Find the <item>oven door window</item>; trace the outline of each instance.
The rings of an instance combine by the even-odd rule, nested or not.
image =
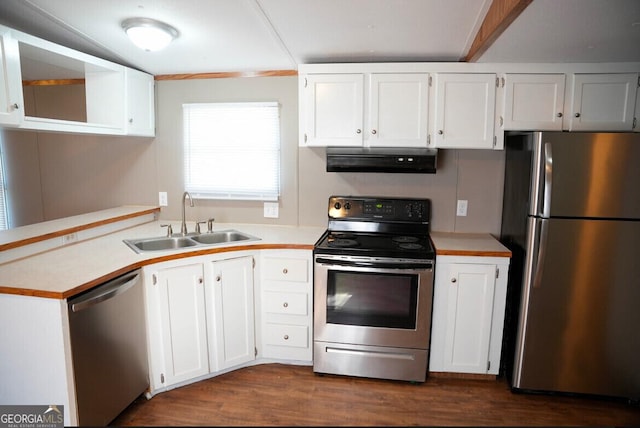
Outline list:
[[[419,278],[419,274],[402,274],[357,272],[334,270],[329,270],[327,280],[327,311],[326,315],[327,323],[363,326],[409,329],[416,329],[416,312]]]

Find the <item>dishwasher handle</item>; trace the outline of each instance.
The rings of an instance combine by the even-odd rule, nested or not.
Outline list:
[[[78,300],[69,303],[69,307],[72,312],[78,312],[89,308],[102,302],[115,297],[129,290],[138,280],[140,276],[140,271],[134,271],[119,277],[99,286],[95,294],[88,295],[78,298]]]

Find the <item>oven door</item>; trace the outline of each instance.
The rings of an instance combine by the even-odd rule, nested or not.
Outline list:
[[[433,261],[356,258],[316,254],[315,258],[314,273],[314,340],[324,342],[376,346],[422,349],[428,349],[429,344],[433,287]]]

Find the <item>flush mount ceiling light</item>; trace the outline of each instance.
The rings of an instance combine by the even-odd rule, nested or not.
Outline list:
[[[178,37],[178,31],[173,27],[163,22],[148,18],[130,18],[123,21],[121,25],[128,36],[135,45],[147,51],[156,51],[164,48],[174,39]]]

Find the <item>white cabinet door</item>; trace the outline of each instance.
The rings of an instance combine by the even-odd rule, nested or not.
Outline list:
[[[437,263],[434,293],[430,358],[430,371],[485,374],[491,372],[498,373],[501,344],[503,315],[500,309],[496,315],[499,319],[494,318],[494,300],[497,266],[491,263],[482,263],[482,258],[476,263]],[[499,329],[497,348],[491,345],[493,324]],[[490,356],[491,350],[498,356]],[[491,368],[490,360],[495,359]],[[499,296],[498,302],[505,297]],[[503,307],[505,303],[497,303]]]
[[[428,90],[429,76],[425,73],[401,73],[399,74],[371,74],[370,78],[369,103],[368,113],[369,123],[367,130],[368,147],[427,147],[428,127]]]
[[[565,74],[506,74],[504,85],[504,108],[503,117],[504,121],[503,128],[507,130],[549,130],[562,131],[563,113],[565,86]]]
[[[207,310],[209,333],[209,350],[211,371],[217,371],[238,365],[255,359],[254,291],[253,274],[253,258],[249,256],[210,262],[212,280],[207,282]]]
[[[636,94],[636,100],[634,118],[633,123],[634,129],[633,127],[634,132],[640,132],[640,90],[638,90]],[[639,82],[639,88],[640,86],[640,80]]]
[[[312,74],[301,77],[300,104],[304,109],[300,117],[300,146],[361,146],[363,142],[363,98],[364,74]]]
[[[126,68],[125,73],[126,94],[125,97],[126,103],[125,132],[127,135],[148,136],[153,136],[155,135],[154,76],[141,72],[137,70]]]
[[[10,31],[0,29],[0,125],[16,126],[20,125],[24,116],[24,107],[22,101],[22,92],[19,53],[18,50],[18,43],[11,35]]]
[[[496,74],[466,73],[441,73],[436,75],[435,92],[434,147],[441,148],[494,148],[494,128],[496,85]]]
[[[204,294],[204,278],[203,267],[202,263],[197,263],[158,270],[156,274],[155,285],[157,292],[164,363],[164,386],[169,386],[179,382],[186,381],[209,372]]]
[[[633,127],[634,112],[638,82],[638,73],[622,73],[620,74],[574,74],[572,78],[572,91],[571,102],[567,103],[568,107],[565,111],[565,128],[570,131],[631,131]]]

